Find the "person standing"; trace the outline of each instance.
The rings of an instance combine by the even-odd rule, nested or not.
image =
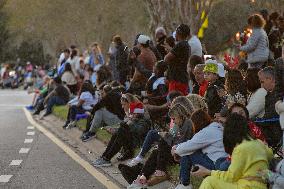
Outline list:
[[[176,41],[178,42],[174,47],[165,57],[165,63],[168,65],[167,78],[169,82],[169,92],[175,90],[179,91],[186,95],[188,94],[188,81],[187,64],[189,60],[190,54],[190,47],[187,41],[188,38],[190,34],[190,29],[188,25],[182,24],[177,27],[176,32]]]

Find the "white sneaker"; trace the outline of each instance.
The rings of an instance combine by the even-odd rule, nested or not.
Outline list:
[[[144,159],[139,157],[140,156],[138,156],[134,158],[129,162],[126,164],[131,167],[132,167],[140,163],[144,164],[142,163],[144,163]]]
[[[182,184],[178,184],[175,189],[193,189],[192,185],[191,184],[187,186],[185,186]]]
[[[74,127],[76,127],[76,121],[71,121],[73,122],[70,122],[66,128],[66,129],[70,129]]]

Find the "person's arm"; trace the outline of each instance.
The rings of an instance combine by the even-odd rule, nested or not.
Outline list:
[[[165,56],[164,61],[167,65],[169,64],[174,60],[175,56],[172,52],[170,52]]]
[[[240,47],[240,50],[242,51],[249,52],[247,53],[251,52],[256,49],[257,45],[258,45],[259,37],[260,33],[255,33],[255,30],[248,40],[246,45]]]
[[[194,152],[207,146],[211,144],[213,142],[210,140],[210,136],[207,134],[207,130],[205,129],[206,130],[202,130],[195,134],[192,139],[182,143],[178,144],[177,149],[176,147],[175,153],[180,156],[182,156],[194,153]]]
[[[51,97],[55,95],[56,95],[56,89],[55,89],[47,95],[44,100],[44,104],[47,104],[47,102],[49,99]]]
[[[261,88],[262,89],[258,89],[258,91],[254,94],[253,98],[250,99],[248,105],[245,107],[248,109],[249,113],[249,118],[254,118],[261,112],[265,109],[265,96],[267,95],[267,91],[265,89]]]

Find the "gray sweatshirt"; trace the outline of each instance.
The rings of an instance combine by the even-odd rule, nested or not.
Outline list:
[[[252,34],[249,38],[245,46],[240,47],[240,50],[243,51],[247,52],[248,54],[247,62],[250,63],[255,63],[264,62],[268,60],[269,52],[269,43],[267,35],[263,28],[254,28]]]
[[[216,122],[214,122],[209,125],[201,130],[192,137],[192,139],[182,143],[177,146],[175,153],[179,155],[180,156],[185,156],[193,154],[195,151],[200,150],[209,157],[212,161],[216,162],[216,160],[222,157],[226,157],[229,155],[225,152],[223,142],[223,126]]]

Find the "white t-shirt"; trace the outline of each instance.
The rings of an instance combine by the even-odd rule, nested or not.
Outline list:
[[[97,98],[96,98],[89,92],[82,92],[79,99],[84,100],[84,104],[82,105],[83,109],[88,110],[92,109],[92,105],[94,105],[98,102]]]
[[[194,35],[188,40],[188,43],[191,49],[191,55],[196,55],[202,57],[202,46],[200,41],[198,37]]]
[[[61,78],[61,80],[67,84],[68,85],[73,85],[77,84],[77,81],[75,77],[71,72],[67,71],[65,72],[64,72]]]

